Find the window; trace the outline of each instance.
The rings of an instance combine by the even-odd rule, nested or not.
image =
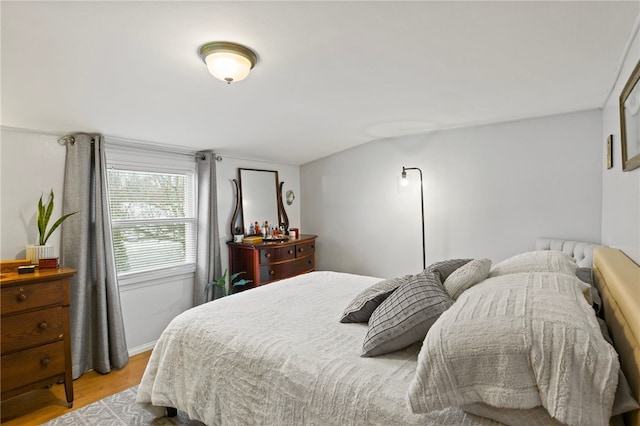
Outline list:
[[[195,213],[195,160],[192,155],[186,164],[189,169],[182,169],[171,162],[170,156],[162,161],[158,161],[157,155],[149,155],[149,151],[135,157],[135,161],[127,160],[128,155],[118,155],[120,150],[113,148],[116,153],[109,156],[109,145],[107,145],[107,174],[115,259],[118,276],[124,278],[170,268],[194,267],[195,263],[196,218]]]

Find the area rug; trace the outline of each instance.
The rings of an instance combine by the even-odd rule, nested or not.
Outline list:
[[[184,412],[178,411],[178,415],[172,418],[162,417],[156,417],[135,401],[138,385],[51,420],[43,425],[48,426],[57,426],[61,425],[76,426],[127,426],[150,425],[157,426],[174,425],[205,426],[201,422],[189,419]]]

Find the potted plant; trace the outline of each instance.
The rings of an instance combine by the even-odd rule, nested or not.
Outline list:
[[[220,278],[215,281],[210,282],[206,284],[204,289],[205,293],[211,288],[217,287],[221,289],[222,297],[227,296],[231,292],[227,292],[226,285],[227,268],[224,272]],[[229,278],[230,287],[243,286],[247,284],[252,282],[252,280],[241,279],[234,283],[234,280],[240,275],[246,273],[243,271],[231,275]]]
[[[53,246],[46,244],[53,233],[62,223],[66,219],[77,212],[70,213],[62,216],[49,228],[48,227],[54,208],[54,193],[51,189],[47,202],[43,204],[43,196],[40,197],[37,208],[36,223],[39,235],[38,244],[30,245],[26,246],[26,254],[33,264],[38,264],[39,259],[44,258],[49,258],[54,257],[54,250]]]

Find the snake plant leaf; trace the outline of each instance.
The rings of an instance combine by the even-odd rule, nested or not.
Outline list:
[[[44,218],[45,228],[51,218],[52,212],[53,214],[54,204],[54,194],[52,189],[49,196],[49,200],[46,206],[45,219]]]
[[[46,224],[48,221],[46,218],[46,208],[42,201],[42,194],[38,203],[37,217],[36,221],[38,229],[39,235],[39,239],[40,245],[43,245],[41,241],[45,233]]]
[[[54,193],[51,189],[49,196],[49,198],[46,204],[44,204],[41,196],[38,203],[36,221],[39,234],[39,245],[45,245],[51,235],[60,225],[66,219],[77,212],[67,214],[58,219],[53,225],[47,233],[47,227],[54,209]]]
[[[46,235],[43,242],[42,240],[40,245],[45,245],[47,241],[53,232],[60,226],[62,222],[72,215],[78,213],[76,212],[72,212],[61,217],[53,224],[49,231]]]

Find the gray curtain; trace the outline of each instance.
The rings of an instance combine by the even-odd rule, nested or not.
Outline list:
[[[194,290],[194,306],[222,296],[221,290],[214,286],[206,292],[204,290],[207,284],[220,278],[222,273],[217,212],[216,167],[216,154],[210,151],[197,152],[198,204],[197,244],[196,267]]]
[[[78,212],[67,220],[62,228],[61,263],[78,271],[71,281],[71,299],[70,314],[73,379],[77,378],[88,370],[93,369],[101,373],[108,373],[112,368],[119,369],[125,366],[129,359],[126,345],[112,241],[103,138],[99,135],[75,134],[62,138],[66,143],[66,158],[63,203],[63,213]]]

